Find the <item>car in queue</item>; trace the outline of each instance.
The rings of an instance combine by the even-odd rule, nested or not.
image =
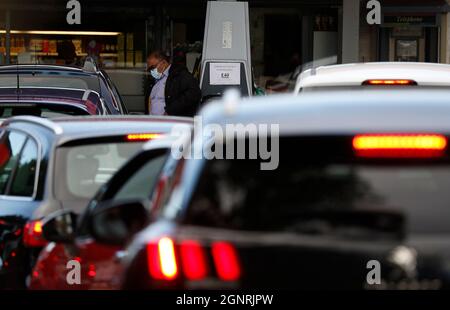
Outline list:
[[[83,68],[51,65],[28,65],[22,64],[16,65],[0,66],[0,119],[5,119],[12,116],[27,115],[38,116],[48,118],[69,115],[106,115],[127,114],[127,110],[114,84],[105,72],[97,68],[94,62],[88,58]]]
[[[159,138],[172,130],[174,125],[191,121],[183,118],[159,117],[93,116],[56,118],[51,120],[30,116],[20,116],[5,120],[0,129],[0,288],[24,288],[38,254],[47,243],[42,234],[42,225],[47,215],[64,210],[70,210],[75,214],[81,213],[99,188],[109,180],[125,161],[134,155],[146,141]]]
[[[38,290],[56,289],[60,290],[75,289],[120,289],[121,281],[117,276],[123,272],[123,265],[121,261],[128,255],[124,245],[107,243],[94,239],[91,234],[92,219],[99,211],[119,203],[133,202],[137,200],[144,201],[148,208],[155,208],[170,191],[178,161],[171,156],[174,144],[180,139],[185,139],[189,142],[189,134],[192,130],[192,125],[188,120],[184,123],[179,123],[172,133],[146,143],[139,152],[135,155],[104,185],[100,189],[82,213],[79,215],[70,210],[56,213],[47,217],[43,224],[43,234],[46,239],[52,241],[52,245],[45,248],[40,254],[33,270],[29,289]],[[81,282],[77,286],[67,282],[67,262],[74,260],[80,262]],[[149,222],[147,212],[142,212],[139,205],[130,204],[127,211],[142,220],[135,228],[135,233]],[[108,233],[110,239],[115,240],[124,228],[116,227]],[[141,212],[139,216],[133,212]],[[117,214],[120,218],[123,214]],[[157,194],[153,195],[154,190]]]
[[[337,88],[370,87],[403,87],[408,86],[431,87],[450,87],[450,81],[449,75],[450,71],[450,65],[446,64],[403,62],[369,62],[367,63],[356,63],[322,66],[306,70],[301,73],[297,79],[295,87],[294,94],[299,94],[303,92],[332,90]]]
[[[179,160],[171,191],[149,215],[150,224],[135,236],[133,228],[142,226],[141,218],[149,206],[141,201],[111,204],[92,216],[91,233],[95,239],[106,244],[127,244],[126,255],[122,262],[125,272],[117,275],[124,289],[266,289],[276,287],[280,289],[448,289],[450,285],[448,264],[450,260],[448,248],[450,211],[448,207],[450,176],[449,124],[450,106],[448,102],[450,91],[446,89],[358,89],[352,91],[318,92],[305,94],[302,98],[292,95],[245,99],[234,105],[213,102],[203,110],[204,128],[208,123],[225,128],[231,124],[244,125],[215,139],[204,139],[197,133],[191,145],[215,150],[228,148],[225,142],[233,141],[235,145],[251,145],[257,139],[272,137],[270,156],[247,157],[243,159],[194,157]],[[272,132],[249,130],[250,126],[266,129],[273,124],[280,127]],[[114,236],[109,233],[118,227],[129,228]],[[277,163],[270,169],[260,169],[267,163]],[[127,231],[132,231],[133,241],[127,242]]]

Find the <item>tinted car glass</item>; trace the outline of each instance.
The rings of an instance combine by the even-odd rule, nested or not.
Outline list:
[[[450,208],[448,207],[450,178],[450,166],[445,158],[435,162],[430,160],[410,161],[403,160],[393,161],[382,160],[372,161],[365,161],[335,149],[333,144],[325,142],[306,145],[294,140],[287,140],[281,143],[279,168],[272,171],[260,171],[260,162],[256,160],[217,160],[207,161],[195,193],[188,207],[187,222],[196,225],[216,226],[241,230],[262,231],[292,231],[300,233],[328,233],[333,234],[341,230],[359,229],[380,233],[395,233],[399,235],[407,233],[449,233]],[[344,144],[351,149],[351,141]],[[314,144],[318,149],[314,151]]]
[[[95,198],[90,203],[88,209],[93,210],[91,207],[98,206],[98,201],[123,200],[142,200],[149,199],[152,192],[158,179],[158,177],[168,156],[164,152],[148,160],[142,160],[140,163],[139,160],[133,159],[117,173],[113,180],[101,189],[102,194],[100,199]],[[90,234],[89,222],[88,219],[91,213],[84,213],[78,233],[79,236],[86,236]],[[117,182],[119,177],[121,183]],[[129,166],[133,164],[133,168]],[[128,172],[134,170],[130,173]]]
[[[28,139],[24,147],[19,160],[14,177],[9,195],[14,196],[18,196],[29,197],[33,195],[36,176],[36,171],[38,156],[38,148],[36,143],[33,139]]]
[[[122,199],[148,199],[155,184],[158,176],[166,159],[166,155],[161,155],[151,159],[144,165],[134,174],[127,180],[119,190],[111,199],[117,200]]]
[[[82,115],[89,115],[86,110],[68,105],[47,105],[43,104],[29,105],[25,104],[21,105],[16,104],[14,105],[0,105],[0,118],[7,118],[20,115],[29,115],[42,117],[47,118],[52,118],[61,116]]]
[[[109,143],[105,142],[96,144],[80,145],[60,147],[57,151],[56,160],[56,168],[58,181],[55,183],[56,191],[56,195],[59,200],[69,200],[86,199],[91,198],[102,185],[107,182],[126,160],[132,156],[140,147],[143,143],[133,143],[117,142]]]
[[[19,158],[20,153],[22,149],[26,139],[26,135],[16,132],[4,132],[0,138],[0,194],[5,194],[6,188],[12,174],[15,168]]]
[[[45,75],[41,74],[35,76],[29,75],[19,75],[19,83],[20,87],[40,87],[53,88],[58,87],[62,88],[85,89],[89,89],[88,83],[84,79],[77,77],[64,76],[59,74],[52,75],[46,74]],[[5,74],[0,74],[0,87],[17,87],[17,75]]]

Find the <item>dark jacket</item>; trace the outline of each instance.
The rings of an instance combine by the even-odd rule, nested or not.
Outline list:
[[[169,74],[165,86],[165,103],[166,105],[165,110],[168,115],[177,116],[194,116],[196,113],[199,107],[201,99],[201,93],[198,82],[184,66],[172,64],[169,70]],[[146,114],[149,114],[148,99],[155,84],[155,80],[151,76],[147,82],[145,101],[145,110]]]

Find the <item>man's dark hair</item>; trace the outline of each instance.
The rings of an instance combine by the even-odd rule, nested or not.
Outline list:
[[[147,56],[149,57],[153,57],[160,60],[164,60],[168,62],[170,62],[170,57],[168,53],[164,51],[160,50],[154,50]]]

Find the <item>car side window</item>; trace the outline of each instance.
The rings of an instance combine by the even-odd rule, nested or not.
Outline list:
[[[27,137],[24,134],[13,131],[9,132],[5,131],[0,137],[0,195],[4,195],[6,191],[12,175],[13,175],[19,160],[19,157]]]
[[[132,160],[130,163],[121,168],[105,187],[101,189],[103,192],[100,197],[96,198],[90,202],[86,212],[82,215],[79,228],[77,232],[78,236],[83,237],[89,236],[89,220],[90,216],[97,206],[106,201],[127,199],[140,200],[149,199],[160,174],[167,159],[167,151],[162,149],[154,152],[158,152],[149,158],[151,159],[144,158]]]
[[[36,176],[36,172],[38,157],[38,147],[36,143],[33,139],[29,138],[23,148],[15,173],[9,193],[10,196],[30,197],[33,196],[34,192]]]
[[[134,174],[127,180],[119,190],[112,198],[113,200],[136,199],[148,199],[151,194],[151,192],[154,187],[159,174],[166,159],[166,154],[162,154],[151,159],[145,164]]]

